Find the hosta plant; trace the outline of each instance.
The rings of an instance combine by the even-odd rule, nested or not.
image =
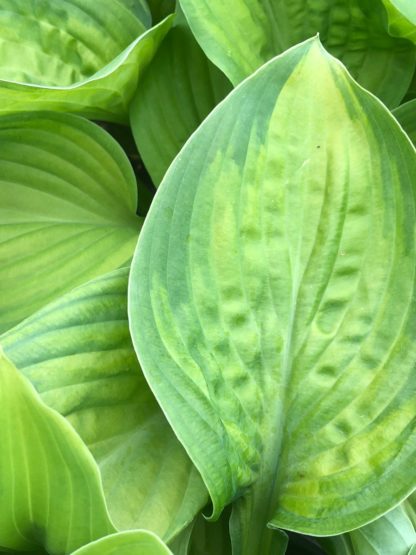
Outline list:
[[[416,148],[416,13],[413,0],[230,0],[106,0],[100,3],[82,0],[0,0],[0,37],[4,55],[0,66],[0,553],[103,555],[416,555]]]

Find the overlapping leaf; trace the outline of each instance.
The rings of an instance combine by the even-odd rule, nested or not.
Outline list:
[[[103,0],[99,2],[92,0],[5,0],[0,11],[0,113],[35,110],[52,110],[79,113],[90,117],[112,121],[127,121],[128,105],[137,87],[139,74],[150,61],[171,23],[168,19],[156,27],[146,31],[146,27],[150,25],[150,13],[145,3],[126,0]]]
[[[44,405],[32,387],[0,350],[0,521],[0,548],[15,551],[31,551],[43,547],[50,555],[67,553],[89,542],[114,531],[106,510],[99,474],[92,456],[72,427],[57,413]]]
[[[176,4],[176,0],[148,0],[148,4],[150,8],[152,16],[153,22],[155,24],[172,13],[174,13]]]
[[[142,220],[136,217],[137,193],[134,175],[127,158],[117,143],[99,127],[76,116],[44,113],[5,116],[0,119],[0,278],[2,293],[0,300],[0,332],[8,329],[53,299],[77,285],[126,263],[132,255]]]
[[[133,339],[144,373],[175,431],[203,476],[212,498],[214,516],[218,516],[225,504],[235,499],[232,528],[236,554],[273,554],[274,537],[265,524],[318,535],[336,534],[364,525],[392,508],[414,489],[415,430],[414,426],[416,345],[413,338],[416,320],[415,273],[415,197],[416,153],[408,139],[383,105],[354,83],[344,68],[313,39],[272,60],[229,95],[194,134],[168,172],[146,220],[133,262],[130,284],[130,316]]]
[[[207,58],[196,42],[186,23],[182,20],[168,34],[142,80],[140,88],[131,106],[130,119],[133,131],[140,154],[155,184],[159,184],[170,164],[188,138],[208,114],[231,89],[229,81]]]
[[[408,555],[410,550],[416,543],[416,533],[414,525],[408,513],[408,508],[407,503],[403,503],[375,521],[363,527],[353,531],[348,534],[329,538],[323,538],[319,540],[321,545],[324,546],[329,555]]]
[[[406,132],[413,143],[416,145],[416,98],[400,106],[392,112]]]
[[[172,555],[171,551],[167,548],[159,538],[150,532],[142,530],[137,530],[111,535],[96,541],[77,550],[71,555]]]
[[[412,0],[382,0],[388,14],[388,24],[389,32],[394,36],[405,38],[416,44],[416,3]]]
[[[227,2],[220,0],[181,0],[181,4],[194,34],[208,56],[221,68],[235,85],[275,55],[319,32],[321,39],[329,51],[344,62],[353,75],[362,85],[376,94],[388,105],[394,107],[400,103],[408,88],[414,71],[416,51],[412,43],[402,39],[396,39],[387,34],[382,17],[382,4],[377,0],[324,0],[318,3],[305,0],[231,0]]]
[[[90,282],[65,295],[0,338],[6,353],[37,390],[45,403],[66,417],[90,449],[100,469],[106,501],[113,522],[118,529],[146,528],[169,540],[189,522],[206,502],[206,490],[197,472],[167,423],[141,373],[131,342],[127,320],[127,287],[128,269],[121,269]]]

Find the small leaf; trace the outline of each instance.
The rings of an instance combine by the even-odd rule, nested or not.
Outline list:
[[[147,528],[168,541],[192,520],[206,502],[207,494],[199,475],[173,433],[148,387],[140,370],[131,342],[127,320],[127,289],[128,269],[124,268],[98,278],[66,294],[1,337],[0,341],[6,353],[40,394],[45,403],[67,418],[89,448],[100,469],[107,506],[113,522],[119,530]]]
[[[135,530],[114,534],[100,539],[75,551],[72,555],[173,555],[172,553],[157,536],[150,532],[143,530]]]
[[[51,110],[78,113],[94,119],[122,122],[127,122],[128,106],[137,87],[139,75],[150,61],[171,24],[171,19],[167,19],[159,25],[146,31],[146,26],[150,24],[150,14],[145,4],[124,0],[66,0],[62,2],[47,0],[38,0],[34,3],[23,0],[4,0],[0,14],[0,38],[2,46],[2,57],[0,63],[0,113],[40,110]]]
[[[49,113],[3,116],[0,120],[0,278],[2,289],[0,304],[0,331],[5,331],[56,297],[91,278],[121,266],[130,260],[136,243],[142,220],[136,216],[137,196],[135,177],[127,158],[117,143],[99,127],[79,117]]]
[[[416,320],[415,271],[415,199],[416,151],[395,120],[381,103],[355,83],[340,63],[326,53],[316,39],[301,44],[265,65],[228,96],[201,125],[172,164],[151,207],[136,249],[129,283],[130,323],[133,340],[143,370],[167,418],[203,477],[213,501],[213,518],[218,517],[224,506],[234,500],[233,527],[243,539],[238,554],[265,555],[272,539],[266,525],[314,535],[338,534],[366,524],[391,509],[415,488],[414,464],[416,437],[414,414],[416,346],[414,339]]]
[[[215,106],[231,89],[231,85],[227,79],[207,58],[196,42],[186,23],[183,22],[170,30],[141,81],[141,85],[131,105],[130,118],[132,128],[140,154],[155,184],[159,184],[171,162],[178,153],[187,139]]]
[[[79,437],[65,420],[53,410],[45,406],[33,388],[0,350],[0,502],[2,509],[0,513],[0,548],[21,551],[29,551],[43,546],[50,555],[67,553],[88,542],[114,531],[106,510],[98,469],[91,455]]]
[[[416,50],[410,42],[389,36],[383,24],[383,6],[377,1],[368,3],[363,0],[324,0],[317,2],[305,0],[214,0],[179,0],[191,28],[208,57],[236,84],[246,77],[275,55],[300,42],[319,33],[325,47],[345,64],[351,73],[361,84],[379,97],[390,107],[396,107],[405,95],[413,75],[416,59]]]

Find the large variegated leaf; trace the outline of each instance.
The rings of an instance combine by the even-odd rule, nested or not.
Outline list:
[[[98,469],[90,453],[72,427],[56,412],[44,405],[33,388],[6,357],[0,350],[0,549],[19,551],[31,551],[43,547],[50,555],[67,553],[89,542],[114,531],[106,510]]]
[[[212,498],[214,518],[234,498],[232,527],[237,554],[273,554],[273,538],[265,524],[313,534],[328,535],[347,531],[371,521],[405,498],[416,485],[414,462],[416,443],[414,424],[416,343],[413,338],[416,320],[415,273],[415,198],[416,152],[394,119],[379,101],[356,84],[340,63],[326,53],[317,40],[310,40],[270,62],[229,95],[194,134],[167,173],[146,220],[134,257],[129,288],[131,331],[142,368],[167,417],[203,477]]]
[[[329,51],[344,62],[353,75],[363,86],[376,94],[389,106],[396,107],[403,98],[409,86],[415,66],[416,51],[411,42],[389,36],[383,24],[382,13],[383,7],[379,1],[357,0],[324,0],[317,2],[305,0],[199,0],[180,0],[184,12],[197,39],[208,56],[221,68],[235,85],[275,55],[319,32],[321,39]]]
[[[62,293],[91,278],[121,266],[131,259],[141,222],[135,214],[137,202],[137,192],[134,174],[127,158],[117,143],[99,127],[79,117],[49,113],[36,114],[17,114],[0,118],[0,278],[2,293],[0,300],[0,332],[8,329]]]
[[[188,138],[214,107],[231,89],[230,81],[207,58],[197,43],[185,22],[181,22],[169,32],[142,80],[140,88],[131,105],[130,118],[132,128],[140,154],[155,184],[159,184],[170,164]]]
[[[416,44],[416,3],[412,0],[382,0],[388,14],[388,25],[389,31],[393,36],[405,38]]]
[[[5,352],[41,395],[44,402],[67,418],[89,448],[99,466],[109,512],[116,527],[120,530],[146,528],[168,540],[189,523],[206,502],[207,494],[199,475],[171,430],[147,385],[139,368],[130,338],[127,320],[127,289],[128,269],[121,269],[90,282],[63,296],[0,338]]]
[[[158,537],[150,532],[143,530],[135,530],[111,535],[91,543],[75,551],[72,555],[174,555],[163,543]]]
[[[146,31],[146,26],[150,25],[150,14],[144,2],[134,3],[128,0],[51,0],[4,0],[1,5],[0,18],[0,113],[46,109],[78,113],[99,119],[114,121],[126,121],[129,103],[137,87],[139,75],[149,62],[170,26],[170,20],[166,20],[156,27]]]
[[[402,126],[415,146],[416,144],[416,98],[400,106],[392,112],[396,118]]]

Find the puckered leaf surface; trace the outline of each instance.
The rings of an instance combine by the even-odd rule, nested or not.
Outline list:
[[[121,266],[131,258],[142,221],[136,216],[137,192],[134,174],[126,156],[118,144],[99,127],[79,117],[49,113],[12,115],[0,117],[0,280],[2,292],[0,299],[0,331],[5,331],[59,295],[96,276]]]
[[[80,435],[92,453],[100,469],[107,506],[113,522],[119,530],[143,528],[153,531],[167,541],[189,523],[206,502],[207,493],[199,475],[172,431],[149,389],[138,365],[129,334],[127,318],[127,289],[128,269],[124,268],[96,279],[68,293],[32,316],[0,338],[5,352],[40,394],[44,402],[65,417]]]
[[[406,93],[414,72],[416,51],[412,43],[406,40],[391,37],[384,26],[383,15],[384,8],[379,0],[325,0],[314,2],[307,0],[215,0],[179,0],[195,36],[210,59],[221,68],[235,85],[268,60],[292,46],[318,33],[326,48],[335,56],[342,60],[356,79],[366,88],[372,91],[389,106],[394,107],[398,105]]]
[[[272,537],[265,524],[317,535],[333,535],[364,525],[395,506],[414,489],[416,363],[415,230],[415,198],[416,152],[396,121],[378,100],[358,86],[340,63],[326,53],[315,38],[272,60],[228,96],[197,130],[168,171],[147,217],[133,261],[129,290],[129,310],[133,339],[143,370],[170,423],[202,475],[212,498],[214,518],[230,500],[236,499],[232,527],[238,554],[273,554]]]
[[[72,427],[58,414],[43,403],[31,385],[17,370],[0,349],[0,505],[0,548],[18,551],[31,551],[42,547],[51,555],[67,553],[114,530],[106,510],[101,483],[97,467],[90,453]]]
[[[150,23],[150,12],[145,3],[125,0],[3,0],[0,16],[0,113],[39,110],[52,110],[77,113],[98,119],[123,122],[127,120],[128,105],[137,87],[139,75],[150,61],[171,24],[170,18],[152,29],[146,30]]]

